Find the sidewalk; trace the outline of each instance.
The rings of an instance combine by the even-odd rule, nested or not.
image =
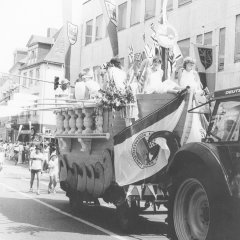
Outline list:
[[[23,163],[15,165],[15,162],[12,160],[5,160],[4,163],[2,172],[11,173],[12,176],[15,175],[15,177],[19,177],[22,179],[29,180],[30,182],[30,176],[29,167],[28,163]],[[49,177],[48,173],[44,172],[41,175],[41,184],[48,186],[49,181]],[[58,188],[58,191],[63,191],[59,188]],[[58,186],[59,186],[59,182],[58,181]]]

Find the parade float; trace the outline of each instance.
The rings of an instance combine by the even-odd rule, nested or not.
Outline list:
[[[112,203],[116,206],[119,225],[123,230],[130,228],[139,213],[151,205],[155,210],[162,204],[167,205],[168,197],[168,188],[171,181],[166,172],[168,164],[178,149],[188,141],[191,136],[193,117],[186,111],[193,106],[194,97],[192,92],[187,89],[182,90],[178,94],[168,93],[159,93],[145,94],[140,91],[134,96],[129,79],[124,89],[120,90],[109,81],[106,88],[100,91],[100,96],[87,100],[79,99],[67,101],[68,105],[59,106],[55,111],[56,117],[56,128],[55,137],[58,143],[59,163],[59,178],[61,187],[69,198],[70,206],[74,209],[79,209],[85,205],[98,203],[98,198],[102,198],[106,203]],[[162,22],[157,24],[154,38],[165,51],[165,60],[168,64],[168,52],[177,42],[177,32],[166,20],[165,14]],[[143,61],[139,71],[138,82],[143,78],[146,71],[147,63],[151,62],[150,58],[154,58],[155,50],[153,55],[146,53],[147,59]],[[167,64],[163,62],[165,70],[165,76],[170,77],[171,73],[168,72]],[[156,52],[159,54],[160,49]]]
[[[87,205],[99,205],[99,198],[115,205],[119,227],[123,230],[127,230],[137,223],[137,216],[151,205],[156,213],[161,204],[168,208],[168,233],[171,239],[187,240],[196,239],[206,240],[215,239],[226,239],[221,228],[225,211],[233,200],[239,196],[238,170],[232,171],[233,167],[226,163],[226,142],[222,142],[212,129],[218,130],[218,119],[224,113],[218,113],[220,104],[229,100],[233,97],[239,98],[238,92],[228,93],[218,92],[201,102],[193,91],[186,88],[177,94],[163,93],[145,94],[141,92],[135,96],[128,91],[120,93],[117,89],[102,90],[100,97],[87,100],[78,99],[74,100],[66,100],[64,105],[59,104],[55,110],[56,118],[56,128],[55,137],[58,143],[59,171],[60,186],[69,198],[70,207],[74,210],[80,210]],[[164,54],[168,53],[178,39],[175,29],[166,21],[166,11],[163,15],[163,22],[158,25],[155,32],[155,39],[164,50]],[[239,124],[234,124],[231,134],[236,133]],[[163,68],[167,77],[167,63],[163,61]],[[235,166],[237,165],[236,161],[229,156]],[[209,127],[205,117],[209,118]],[[233,145],[234,153],[238,150]],[[162,8],[166,8],[166,0]],[[137,79],[141,82],[142,76]],[[138,112],[136,119],[136,107]],[[168,59],[165,54],[164,60]]]

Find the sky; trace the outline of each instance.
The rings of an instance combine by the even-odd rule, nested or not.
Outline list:
[[[62,25],[62,0],[0,0],[0,30],[1,34],[0,41],[0,72],[8,73],[13,64],[13,54],[16,48],[25,48],[28,41],[33,34],[36,35],[46,36],[48,27],[55,28],[59,29]]]

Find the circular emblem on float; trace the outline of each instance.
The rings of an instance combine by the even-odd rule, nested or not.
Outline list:
[[[178,39],[178,35],[176,29],[171,25],[167,23],[168,24],[160,24],[157,26],[156,33],[156,38],[160,46],[167,48],[172,48],[176,43]]]
[[[142,169],[155,165],[157,161],[160,148],[160,147],[155,141],[155,139],[154,139],[150,141],[149,140],[150,137],[154,132],[147,131],[149,132],[144,132],[137,136],[137,137],[133,143],[132,146],[131,153],[134,160],[138,166]]]

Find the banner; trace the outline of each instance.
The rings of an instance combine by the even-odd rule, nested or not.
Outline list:
[[[103,14],[107,27],[108,34],[112,49],[113,55],[113,56],[117,56],[118,54],[118,38],[117,29],[116,10],[116,0],[100,0],[100,2],[103,12]]]
[[[184,97],[180,96],[174,99],[170,102],[160,109],[155,111],[151,114],[125,129],[114,137],[114,148],[115,158],[114,162],[116,182],[121,186],[131,184],[149,177],[155,174],[167,165],[170,152],[165,138],[158,137],[152,139],[151,135],[157,131],[173,131],[177,124],[182,113],[185,101],[184,102]]]
[[[69,22],[67,24],[67,31],[68,39],[71,45],[74,45],[75,44],[77,40],[78,30],[78,26],[73,24]]]
[[[208,87],[208,88],[212,93],[215,89],[216,77],[216,46],[201,45],[195,44],[194,43],[194,48],[196,63],[197,68],[201,81],[203,85],[203,88]]]

